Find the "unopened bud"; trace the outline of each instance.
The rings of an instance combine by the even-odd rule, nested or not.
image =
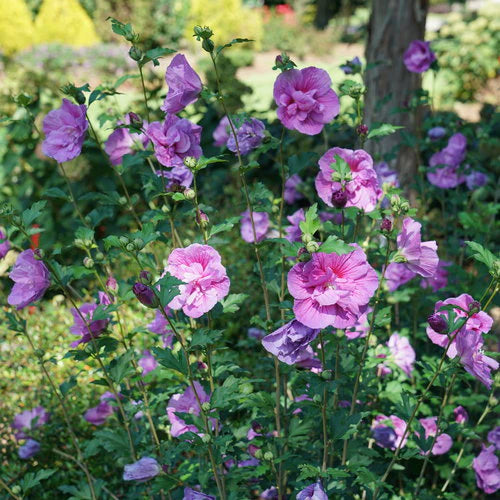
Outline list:
[[[263,451],[259,448],[258,447],[254,454],[255,458],[260,459],[264,458],[263,457]]]
[[[148,286],[140,282],[136,282],[132,288],[133,292],[139,301],[144,305],[149,308],[156,309],[159,305],[159,301],[153,290]]]
[[[347,191],[341,189],[336,191],[332,194],[332,202],[333,206],[339,209],[344,208],[348,200]]]
[[[147,285],[152,283],[152,276],[150,272],[145,270],[140,271],[139,280],[142,283]]]
[[[123,235],[119,237],[119,240],[122,245],[127,245],[129,242],[129,238],[126,236]]]
[[[195,36],[199,39],[207,39],[212,37],[213,35],[213,31],[207,26],[202,27],[198,25],[197,24],[194,28],[194,36]]]
[[[77,103],[81,105],[81,104],[85,104],[86,100],[85,96],[82,91],[78,91],[75,95],[74,97]]]
[[[361,124],[356,128],[356,132],[358,136],[362,137],[366,137],[368,135],[369,129],[367,125],[363,124]]]
[[[144,241],[140,238],[135,238],[133,241],[133,243],[135,247],[137,250],[142,250],[140,249],[144,248]]]
[[[474,300],[474,301],[471,302],[469,306],[469,312],[474,314],[478,313],[481,309],[481,305],[479,301]]]
[[[215,46],[213,41],[209,39],[204,39],[202,43],[202,48],[206,51],[210,53],[214,51]]]
[[[263,456],[264,460],[270,461],[273,460],[274,456],[272,452],[270,451],[266,451]]]
[[[197,166],[197,159],[191,156],[188,156],[183,159],[183,161],[184,165],[191,170],[196,168]]]
[[[83,265],[88,269],[90,269],[94,267],[94,261],[93,259],[89,257],[85,257],[83,260]]]
[[[435,313],[428,317],[428,322],[430,327],[436,332],[442,334],[447,333],[448,329],[448,325],[446,320],[442,315]]]
[[[207,214],[200,210],[196,217],[196,220],[198,224],[202,227],[207,227],[209,224],[209,218],[208,218]]]
[[[212,439],[210,435],[208,434],[204,434],[201,438],[204,443],[207,444],[211,443]]]
[[[210,402],[205,402],[201,404],[201,407],[204,412],[208,412],[212,409],[211,408]]]
[[[313,236],[309,233],[303,233],[301,237],[303,243],[307,244],[308,243],[312,241],[313,241]]]
[[[101,261],[104,260],[105,256],[102,252],[97,252],[95,256],[95,258],[97,261]]]
[[[189,200],[194,200],[195,198],[195,192],[193,189],[189,188],[187,188],[186,190],[185,188],[183,195],[184,193],[185,198]]]
[[[116,280],[113,276],[109,276],[106,282],[106,287],[111,290],[116,291],[118,287],[117,281]]]
[[[136,249],[136,248],[133,242],[131,242],[126,245],[126,250],[130,252],[134,252]]]
[[[37,260],[43,260],[44,256],[44,251],[42,250],[43,249],[37,248],[33,251],[34,257]]]
[[[40,359],[44,357],[45,353],[46,352],[42,349],[36,348],[34,351],[36,357],[40,358]]]
[[[309,253],[314,253],[318,251],[320,247],[320,245],[315,241],[311,241],[306,244],[306,248]]]
[[[321,377],[325,380],[332,380],[333,376],[333,374],[332,370],[325,370],[321,372]]]
[[[381,228],[381,231],[389,232],[392,228],[392,223],[390,219],[384,218],[382,221],[380,228]]]
[[[132,46],[129,51],[129,57],[135,61],[140,61],[142,58],[142,51],[138,48],[134,46]]]

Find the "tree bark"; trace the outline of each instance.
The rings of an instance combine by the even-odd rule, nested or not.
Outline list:
[[[430,0],[372,0],[372,9],[369,24],[366,51],[366,58],[369,69],[365,72],[365,84],[367,91],[365,98],[364,121],[370,127],[375,123],[389,123],[403,126],[404,133],[416,135],[421,119],[422,109],[416,112],[400,111],[406,107],[410,99],[421,86],[421,78],[419,74],[409,72],[403,64],[403,55],[412,40],[425,39],[425,24]],[[417,173],[418,161],[418,152],[410,146],[402,144],[403,136],[399,131],[378,141],[368,141],[366,149],[373,155],[383,157],[398,170],[401,185],[407,192]]]

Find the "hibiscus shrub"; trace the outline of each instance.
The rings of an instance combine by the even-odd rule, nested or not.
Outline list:
[[[488,335],[494,324],[489,313],[499,287],[500,261],[487,247],[492,238],[495,210],[488,153],[480,142],[495,119],[468,126],[429,111],[417,137],[403,136],[402,144],[414,146],[423,162],[414,186],[401,186],[388,158],[374,158],[363,148],[398,128],[386,123],[370,130],[362,122],[363,86],[348,78],[335,93],[328,72],[315,67],[298,68],[285,53],[276,58],[274,92],[277,118],[264,121],[243,111],[228,113],[218,57],[244,38],[216,47],[211,28],[196,26],[193,33],[211,59],[215,86],[205,86],[184,55],[176,54],[166,69],[167,94],[162,104],[142,78],[147,66],[173,51],[162,47],[145,51],[132,27],[111,19],[113,31],[131,43],[130,54],[141,76],[144,100],[134,102],[124,117],[88,111],[117,92],[116,88],[64,85],[62,105],[45,115],[40,133],[29,95],[17,96],[18,114],[8,125],[24,131],[12,153],[31,158],[39,142],[53,172],[63,180],[24,204],[38,188],[2,205],[1,257],[13,265],[6,280],[3,337],[30,350],[26,362],[40,379],[6,408],[10,429],[5,435],[0,485],[11,498],[157,498],[188,499],[467,498],[496,492],[500,486],[497,451],[500,447],[500,428],[495,426],[494,371],[499,367]],[[428,42],[414,41],[403,56],[407,70],[422,73],[436,60]],[[71,171],[85,158],[100,170],[92,179],[70,177]],[[347,75],[366,71],[358,57],[341,67]],[[217,127],[209,126],[216,110],[221,110]],[[340,97],[345,103],[345,117],[340,114]],[[425,94],[413,98],[421,105]],[[414,207],[403,195],[409,191]]]

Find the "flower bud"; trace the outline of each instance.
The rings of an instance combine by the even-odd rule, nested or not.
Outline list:
[[[111,290],[116,291],[118,287],[116,279],[112,276],[109,276],[106,282],[106,288],[107,288]]]
[[[135,247],[137,250],[142,250],[140,249],[144,248],[144,242],[143,240],[139,238],[135,238],[133,241],[133,243]]]
[[[250,444],[247,449],[247,452],[252,456],[257,458],[256,455],[259,450],[260,452],[260,448],[252,444]]]
[[[126,236],[123,235],[119,237],[119,240],[122,245],[127,245],[129,242],[129,238]]]
[[[389,232],[392,228],[392,223],[390,219],[384,218],[382,221],[381,225],[380,227],[381,231]]]
[[[159,301],[153,290],[148,286],[140,282],[136,282],[132,289],[137,298],[141,303],[147,307],[155,309],[159,306]]]
[[[208,434],[204,434],[201,438],[204,443],[207,444],[211,443],[212,439],[210,435]]]
[[[44,252],[42,249],[38,248],[37,248],[33,251],[34,255],[34,258],[37,260],[43,260],[44,256]]]
[[[306,244],[306,250],[310,253],[314,253],[318,251],[320,247],[320,245],[315,241],[311,241]]]
[[[435,313],[428,317],[428,322],[431,328],[436,332],[441,334],[446,333],[448,329],[448,325],[446,320],[442,315]]]
[[[212,37],[213,35],[213,31],[207,26],[202,27],[198,25],[197,24],[194,28],[194,34],[198,39],[202,38],[203,39],[207,39]]]
[[[192,170],[195,169],[196,169],[198,163],[196,158],[195,158],[191,156],[188,156],[184,158],[183,162],[186,167]]]
[[[201,407],[204,412],[208,412],[212,409],[211,408],[210,402],[205,402],[201,404]]]
[[[254,454],[255,458],[260,459],[264,458],[263,457],[263,451],[259,448],[258,447]]]
[[[270,461],[273,460],[274,456],[272,452],[270,451],[266,451],[263,456],[264,460]]]
[[[202,43],[202,48],[206,51],[210,53],[214,51],[215,46],[213,41],[209,39],[204,39]]]
[[[88,256],[83,259],[83,265],[88,269],[92,269],[94,266],[94,260]]]
[[[85,104],[86,100],[85,96],[82,91],[78,91],[75,95],[74,97],[76,101],[79,105],[84,104]]]
[[[252,430],[257,433],[262,433],[263,428],[261,424],[257,421],[252,421],[251,424]]]
[[[134,252],[136,249],[136,248],[133,242],[131,242],[126,245],[126,250],[130,252]]]
[[[313,241],[313,236],[309,233],[303,233],[301,237],[303,243],[307,244],[308,243],[312,241]]]
[[[95,256],[95,258],[97,261],[101,261],[104,260],[105,256],[102,252],[97,252]]]
[[[481,309],[481,305],[479,301],[474,300],[474,301],[471,302],[469,306],[469,312],[474,314],[478,313]]]
[[[134,46],[132,46],[129,51],[129,57],[135,61],[140,61],[142,58],[142,51],[138,48]]]
[[[317,403],[321,403],[321,396],[319,394],[315,394],[313,397],[313,402]]]
[[[196,217],[196,222],[202,227],[207,227],[209,224],[209,219],[207,215],[207,214],[200,210]]]
[[[365,124],[361,124],[356,128],[356,132],[358,136],[362,137],[366,137],[368,134],[369,130],[367,125]]]
[[[36,348],[34,351],[35,354],[37,358],[42,359],[45,354],[45,351],[42,349]]]
[[[118,203],[122,206],[126,206],[127,204],[127,200],[125,196],[121,196],[118,201]]]
[[[332,203],[336,208],[341,209],[339,208],[344,208],[346,204],[348,199],[347,192],[341,189],[336,191],[332,194]]]
[[[144,284],[148,285],[152,283],[152,276],[150,272],[145,270],[142,270],[140,273],[139,277],[139,281]]]
[[[332,370],[325,370],[321,372],[321,378],[323,378],[325,380],[332,380],[333,376],[333,374]]]
[[[187,200],[194,200],[195,198],[195,192],[193,189],[189,188],[188,188],[186,189],[185,189],[183,194]]]

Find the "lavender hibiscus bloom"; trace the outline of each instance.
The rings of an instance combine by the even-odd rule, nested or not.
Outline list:
[[[440,260],[435,274],[431,277],[427,278],[423,278],[420,283],[421,288],[431,288],[435,293],[441,289],[446,287],[448,282],[448,272],[446,268],[452,265],[452,262]]]
[[[372,424],[372,432],[376,442],[379,446],[395,450],[399,445],[406,430],[406,422],[395,415],[386,416],[381,414],[376,416]],[[407,440],[406,436],[400,447],[405,445]],[[387,430],[387,428],[391,429],[393,432]]]
[[[446,133],[446,129],[438,126],[439,127],[434,127],[430,129],[427,133],[427,135],[430,139],[434,141],[439,139],[443,137]]]
[[[495,453],[495,446],[485,447],[483,446],[481,453],[474,459],[472,465],[476,475],[477,486],[488,494],[495,493],[500,487],[500,471],[498,466],[499,460]]]
[[[308,486],[299,492],[296,497],[296,500],[328,500],[328,497],[320,481],[312,484]]]
[[[487,436],[488,442],[494,445],[497,450],[500,450],[500,426],[497,426],[489,432]]]
[[[394,332],[390,337],[387,343],[388,346],[395,364],[399,367],[410,377],[414,367],[413,367],[416,357],[415,352],[410,343],[407,337],[401,336]]]
[[[216,500],[216,497],[211,495],[206,494],[196,490],[187,487],[184,489],[184,493],[183,500]]]
[[[287,220],[290,222],[291,226],[284,227],[287,234],[286,237],[290,242],[300,242],[301,238],[302,232],[299,225],[301,221],[305,221],[305,216],[304,209],[301,208],[294,213],[290,216],[287,216]]]
[[[15,435],[16,439],[28,439],[30,431],[43,425],[49,421],[50,415],[41,405],[31,410],[26,410],[15,416],[12,424],[12,428],[18,431]]]
[[[296,189],[298,185],[300,185],[303,181],[298,174],[294,174],[287,179],[285,183],[284,199],[287,204],[292,204],[304,197],[300,192]]]
[[[434,53],[430,48],[430,42],[427,42],[419,40],[413,40],[404,54],[403,61],[408,71],[415,73],[422,73],[428,70],[432,63],[437,59]]]
[[[149,480],[153,478],[158,475],[161,471],[161,467],[155,459],[150,457],[144,457],[132,464],[128,464],[124,466],[123,480],[127,481],[131,481],[144,482]]]
[[[269,219],[269,215],[265,212],[257,212],[253,211],[253,219],[255,230],[256,241],[259,242],[263,240],[266,236],[268,231],[270,222]],[[249,243],[253,243],[254,241],[252,222],[249,211],[247,210],[242,213],[241,226],[241,235],[244,240]]]
[[[439,433],[435,441],[431,451],[432,455],[441,455],[447,453],[451,448],[453,444],[453,440],[448,434],[444,433]],[[437,417],[429,417],[418,420],[424,429],[426,439],[433,437],[438,433]]]
[[[6,240],[7,236],[0,228],[0,259],[3,259],[7,254],[10,249],[11,244],[10,243],[7,239]]]
[[[446,147],[440,151],[432,155],[429,161],[429,165],[433,169],[427,173],[427,178],[431,184],[443,189],[447,189],[454,188],[465,181],[465,176],[458,172],[459,165],[465,159],[467,142],[466,138],[462,133],[457,133],[450,137]]]
[[[150,372],[156,369],[158,365],[158,363],[154,357],[149,350],[144,350],[142,357],[138,360],[138,364],[142,369],[142,376],[146,375]]]
[[[104,148],[110,159],[111,165],[118,165],[122,163],[124,154],[133,154],[136,149],[141,148],[145,148],[149,142],[149,139],[145,133],[133,132],[127,128],[116,128],[110,135],[106,141]],[[119,121],[117,125],[130,125],[135,115],[132,113],[127,113],[123,121]],[[143,122],[144,130],[148,126],[147,122]]]
[[[220,121],[213,133],[214,146],[218,147],[222,147],[226,146],[230,135],[230,126],[228,117],[224,116]]]
[[[200,146],[201,132],[202,128],[186,119],[182,119],[172,114],[168,114],[163,122],[153,122],[148,125],[146,133],[153,143],[156,157],[160,164],[169,167],[183,165],[183,159],[188,156],[198,158],[203,154]]]
[[[459,405],[453,411],[453,413],[455,417],[455,421],[460,424],[467,422],[469,418],[468,414],[464,407]],[[500,445],[500,440],[499,443]]]
[[[471,190],[481,187],[487,184],[489,179],[487,175],[481,172],[477,171],[472,171],[465,176],[465,182],[468,189]]]
[[[173,341],[174,335],[167,320],[159,310],[155,310],[155,319],[146,326],[152,332],[157,334],[161,336],[163,344],[163,348],[172,348]],[[171,316],[171,310],[166,306],[165,311],[168,316]]]
[[[196,101],[202,89],[202,83],[199,76],[189,64],[186,58],[183,54],[177,54],[172,60],[166,70],[165,79],[169,89],[161,110],[167,113],[177,113],[190,104]]]
[[[277,330],[262,339],[262,343],[265,349],[277,357],[281,361],[287,364],[291,365],[297,362],[301,357],[303,352],[316,337],[320,330],[307,327],[298,321],[294,319]]]
[[[263,122],[252,117],[251,119],[247,120],[240,126],[236,130],[239,151],[241,155],[245,155],[260,145],[265,135],[265,126]],[[235,153],[237,152],[236,140],[233,134],[231,132],[227,141],[227,146],[229,150]]]
[[[86,118],[86,106],[73,104],[67,99],[63,99],[61,107],[48,113],[43,120],[43,131],[46,137],[42,144],[42,150],[44,154],[60,163],[68,161],[73,159],[80,155],[88,126]]]
[[[170,191],[179,186],[183,187],[188,188],[192,185],[193,179],[193,174],[190,169],[183,165],[179,165],[172,168],[164,170],[157,170],[155,174],[159,177],[163,176],[167,181],[165,184],[165,188],[167,192]]]
[[[28,439],[24,445],[20,446],[18,450],[18,457],[25,460],[31,458],[35,455],[40,452],[40,445],[37,441],[32,439]]]
[[[277,78],[274,85],[273,96],[278,106],[277,115],[279,119],[285,127],[309,135],[315,135],[321,132],[324,126],[335,118],[338,114],[340,109],[338,96],[331,88],[331,80],[327,72],[315,67],[309,67],[301,70],[293,69],[281,73]]]
[[[20,253],[12,270],[9,274],[9,278],[15,283],[8,297],[8,303],[18,309],[22,309],[31,303],[37,301],[42,298],[45,292],[50,285],[50,274],[44,263],[40,260],[36,260],[33,250],[29,249]]]
[[[360,59],[356,56],[352,60],[348,60],[345,64],[340,66],[340,69],[347,75],[355,73],[359,73],[361,70],[362,64]]]
[[[87,343],[96,338],[99,337],[106,328],[109,322],[109,319],[103,319],[93,320],[94,313],[98,306],[96,303],[83,303],[78,309],[74,308],[70,309],[74,319],[74,323],[70,328],[71,334],[81,337],[79,339],[71,343],[71,347],[75,347],[82,343]]]

